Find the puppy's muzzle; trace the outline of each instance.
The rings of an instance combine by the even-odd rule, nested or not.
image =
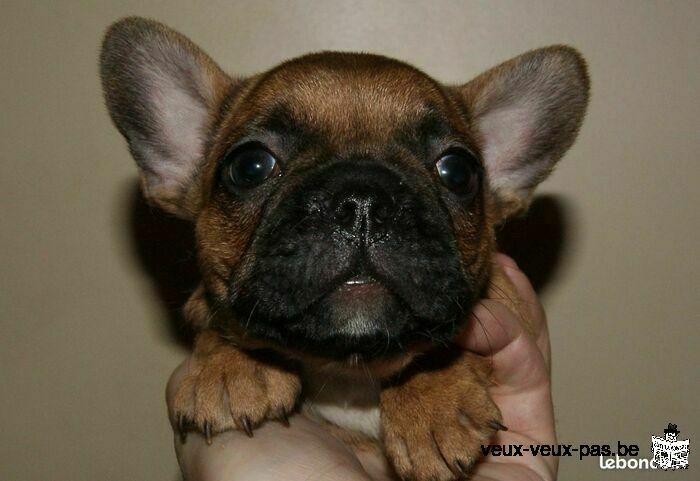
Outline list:
[[[231,301],[236,315],[245,320],[245,328],[254,335],[326,357],[341,358],[352,353],[360,353],[369,358],[403,350],[426,339],[448,338],[457,324],[462,306],[471,303],[472,291],[461,270],[449,219],[432,192],[421,183],[422,178],[372,159],[341,160],[312,170],[300,171],[294,189],[285,193],[271,208],[256,236],[246,277],[233,284]]]

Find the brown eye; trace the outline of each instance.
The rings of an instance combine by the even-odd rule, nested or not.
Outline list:
[[[223,173],[227,183],[238,187],[254,187],[259,185],[275,174],[280,172],[277,161],[271,153],[257,145],[239,148],[235,150],[226,157]]]
[[[456,193],[465,196],[472,196],[478,192],[480,185],[481,170],[478,161],[472,154],[465,150],[460,150],[444,154],[436,163],[437,172],[442,182],[447,188]]]

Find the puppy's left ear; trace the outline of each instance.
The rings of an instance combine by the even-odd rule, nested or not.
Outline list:
[[[528,208],[534,188],[549,175],[555,164],[573,143],[583,119],[589,98],[589,80],[584,60],[575,49],[564,46],[553,46],[525,53],[486,72],[458,89],[481,140],[489,187],[495,203],[495,220],[499,221]]]

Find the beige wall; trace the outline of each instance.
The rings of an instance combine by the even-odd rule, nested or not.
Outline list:
[[[245,74],[268,68],[283,59],[315,49],[341,49],[379,52],[406,60],[445,81],[463,81],[492,65],[528,49],[554,43],[575,44],[589,60],[593,86],[592,104],[579,140],[541,192],[547,194],[525,227],[530,244],[518,247],[536,260],[524,261],[540,284],[550,319],[553,340],[555,396],[560,437],[563,442],[637,442],[646,456],[651,436],[673,421],[693,445],[700,444],[699,320],[700,150],[698,1],[452,2],[413,1],[223,2],[127,2],[7,1],[0,2],[0,198],[2,202],[0,316],[0,480],[175,480],[177,474],[163,402],[163,388],[169,372],[184,355],[155,284],[163,251],[174,259],[167,272],[178,277],[189,269],[179,236],[163,233],[169,225],[135,201],[135,170],[124,143],[110,123],[102,102],[96,66],[100,37],[107,24],[125,14],[149,15],[184,31],[230,71]],[[600,472],[596,461],[563,460],[560,479],[661,479],[662,475]],[[691,446],[691,469],[673,479],[692,479],[700,468],[698,450]],[[169,299],[177,299],[186,282],[160,287]]]

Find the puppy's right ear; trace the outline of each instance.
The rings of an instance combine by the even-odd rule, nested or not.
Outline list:
[[[107,30],[101,50],[100,65],[102,84],[106,102],[112,119],[123,136],[127,139],[130,150],[140,169],[145,196],[152,202],[180,217],[192,219],[199,209],[200,196],[198,175],[204,162],[206,136],[216,109],[222,97],[233,82],[210,58],[187,38],[159,23],[138,17],[132,17],[118,21]]]

